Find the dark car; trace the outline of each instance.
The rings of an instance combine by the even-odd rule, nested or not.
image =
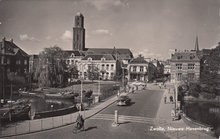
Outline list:
[[[127,96],[119,96],[118,100],[117,101],[117,106],[122,106],[129,105],[131,101],[131,99]]]

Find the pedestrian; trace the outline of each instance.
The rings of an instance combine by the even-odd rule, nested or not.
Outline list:
[[[84,130],[82,131],[86,130],[84,128],[84,121],[85,121],[82,115],[80,116],[81,118],[80,117],[82,126],[81,128]]]
[[[76,120],[77,125],[77,129],[82,129],[82,127],[84,131],[84,120],[83,116],[79,113]]]
[[[175,119],[175,110],[173,109],[172,108],[171,113],[172,121],[176,120]]]
[[[171,104],[173,101],[173,96],[171,94],[170,99]]]
[[[81,117],[79,112],[76,120],[77,125],[77,129],[80,129],[81,127]]]
[[[164,100],[164,104],[166,104],[166,101],[167,97],[165,95]]]

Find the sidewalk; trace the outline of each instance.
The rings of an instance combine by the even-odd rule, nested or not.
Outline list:
[[[25,134],[29,134],[37,132],[45,131],[46,130],[50,130],[54,128],[57,128],[75,123],[76,119],[78,115],[78,112],[70,114],[68,114],[68,115],[52,117],[48,118],[32,120],[22,121],[24,122],[13,124],[15,125],[10,125],[6,128],[0,128],[0,138],[4,137],[8,137],[20,135]],[[116,95],[112,97],[103,102],[98,103],[93,107],[92,108],[81,112],[81,113],[85,119],[87,119],[96,114],[110,105],[114,103],[117,99]]]
[[[156,118],[160,120],[156,120],[155,123],[156,127],[161,127],[165,129],[164,134],[171,138],[190,139],[214,139],[214,137],[212,137],[204,133],[204,132],[208,132],[203,130],[201,131],[196,130],[198,131],[187,130],[189,126],[181,119],[181,120],[172,121],[171,112],[171,110],[176,106],[174,106],[175,104],[169,102],[169,96],[172,95],[174,96],[174,93],[172,88],[170,88],[170,92],[169,94],[168,92],[169,89],[164,89],[164,93],[158,110]],[[164,96],[168,97],[167,98],[167,102],[168,103],[164,104]],[[171,130],[172,127],[174,130]],[[174,131],[175,129],[177,131]]]

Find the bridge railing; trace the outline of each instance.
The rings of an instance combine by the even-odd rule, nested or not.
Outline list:
[[[33,133],[36,132],[50,129],[60,127],[66,125],[72,124],[75,123],[77,115],[75,114],[70,114],[61,116],[47,118],[41,119],[31,120],[23,121],[19,123],[19,122],[14,123],[9,125],[3,126],[0,127],[0,138],[5,137],[20,135],[29,133]]]

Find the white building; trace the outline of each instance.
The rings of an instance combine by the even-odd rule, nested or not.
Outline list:
[[[63,52],[67,53],[66,54],[66,58],[65,59],[67,66],[74,65],[78,66],[78,65],[83,57],[84,57],[84,54],[79,52],[80,51],[67,50]]]
[[[79,64],[78,71],[79,69],[79,74],[82,78],[87,79],[88,79],[88,70],[90,66],[94,66],[98,68],[99,74],[102,78],[103,79],[112,80],[116,73],[117,67],[117,61],[112,55],[108,54],[103,54],[101,55],[88,55],[83,58]]]

